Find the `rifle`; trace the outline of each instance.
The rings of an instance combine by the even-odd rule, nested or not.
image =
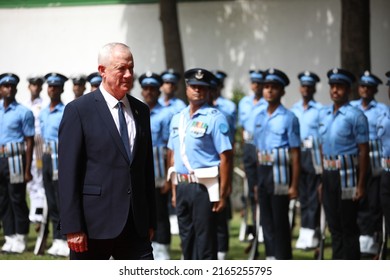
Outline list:
[[[261,228],[260,225],[260,207],[258,202],[256,198],[256,215],[255,219],[256,223],[254,226],[254,236],[252,241],[251,246],[248,257],[248,260],[255,260],[258,256],[258,246],[260,235]]]
[[[248,224],[248,206],[250,203],[248,193],[248,184],[246,179],[246,175],[244,171],[237,167],[234,167],[234,171],[243,181],[243,192],[245,199],[245,206],[243,209],[243,214],[242,219],[240,224],[239,235],[239,241],[243,242],[246,241],[247,237],[248,229],[249,225]]]
[[[324,258],[325,241],[326,235],[325,237],[326,225],[326,217],[324,208],[323,204],[321,204],[320,221],[320,234],[319,247],[316,259],[319,260],[323,260]]]
[[[380,247],[378,255],[378,259],[381,260],[382,260],[386,259],[387,255],[387,238],[386,223],[385,218],[383,215],[382,222],[382,238]]]
[[[296,210],[297,199],[291,199],[289,202],[289,214],[288,212],[290,227],[292,233],[293,228],[295,224],[295,220]]]
[[[48,206],[45,198],[45,202],[43,206],[42,216],[42,220],[40,224],[39,229],[37,236],[37,238],[34,249],[34,254],[37,255],[43,255],[46,248],[46,243],[49,231],[48,228],[48,224],[47,220],[48,216]]]

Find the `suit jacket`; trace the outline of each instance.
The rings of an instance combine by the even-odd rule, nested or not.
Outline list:
[[[100,90],[96,90],[77,99],[66,105],[59,131],[59,186],[61,229],[62,234],[79,232],[84,231],[91,239],[109,239],[117,237],[122,231],[128,219],[129,214],[133,215],[134,223],[139,236],[143,237],[147,236],[149,228],[155,228],[156,218],[154,191],[155,190],[150,126],[150,112],[146,105],[134,97],[127,95],[136,124],[136,135],[132,162],[129,161],[126,151],[117,128],[104,98]]]

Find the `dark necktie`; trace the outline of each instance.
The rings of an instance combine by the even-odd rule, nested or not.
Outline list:
[[[128,134],[127,124],[125,118],[122,106],[124,106],[122,102],[118,102],[118,112],[119,122],[120,134],[127,153],[129,159],[131,158],[130,155],[130,144]]]

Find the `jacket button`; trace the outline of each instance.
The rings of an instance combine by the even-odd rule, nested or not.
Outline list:
[[[131,189],[128,189],[127,192],[129,194],[131,194]]]

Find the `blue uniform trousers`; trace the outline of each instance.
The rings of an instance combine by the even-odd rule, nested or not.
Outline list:
[[[320,211],[318,194],[317,190],[321,182],[321,175],[316,174],[313,167],[311,151],[309,150],[301,150],[301,169],[299,187],[300,217],[301,215],[301,227],[315,230],[319,225],[319,219]]]
[[[176,190],[176,209],[178,220],[180,238],[181,238],[182,253],[185,260],[217,260],[217,213],[212,212],[212,203],[210,202],[208,192],[205,186],[197,183],[178,183]]]
[[[372,235],[377,232],[381,230],[382,218],[382,212],[380,204],[380,176],[372,176],[372,174],[369,174],[366,187],[365,195],[363,199],[359,202],[358,219],[358,223],[360,231],[360,235]]]
[[[256,202],[255,199],[255,188],[257,184],[257,160],[258,162],[257,155],[256,146],[252,144],[246,143],[245,143],[243,147],[243,158],[244,170],[247,178],[248,186],[248,194],[250,203],[250,207],[252,212],[253,221],[253,225],[255,225]]]
[[[275,257],[276,259],[285,260],[292,259],[291,232],[288,214],[289,210],[289,199],[288,195],[274,195],[273,166],[259,165],[258,168],[258,189],[259,187],[258,197],[260,205],[260,218],[263,231],[266,254],[267,257]]]
[[[52,160],[50,154],[44,154],[42,158],[43,166],[43,180],[48,208],[48,218],[52,223],[53,239],[66,239],[65,236],[61,235],[59,228],[60,217],[59,208],[58,180],[53,180],[52,175],[53,177]]]
[[[388,171],[382,171],[381,175],[380,188],[380,200],[383,213],[385,217],[386,223],[386,229],[388,234],[390,234],[390,172]]]
[[[169,218],[169,207],[168,203],[171,203],[168,200],[170,196],[169,193],[162,194],[160,191],[160,188],[155,188],[156,211],[156,218],[157,224],[154,236],[153,241],[158,243],[167,245],[171,243],[170,223]]]
[[[2,219],[4,235],[9,236],[15,234],[21,234],[26,235],[29,231],[30,220],[29,222],[29,211],[26,199],[26,183],[10,184],[9,177],[8,158],[3,156],[0,160],[0,218]],[[24,158],[23,156],[23,164],[24,162]]]
[[[360,259],[359,230],[357,223],[357,215],[359,203],[350,199],[344,200],[341,199],[340,175],[338,170],[331,171],[329,170],[323,170],[323,186],[322,197],[328,225],[332,240],[332,259],[336,259],[353,260]]]

